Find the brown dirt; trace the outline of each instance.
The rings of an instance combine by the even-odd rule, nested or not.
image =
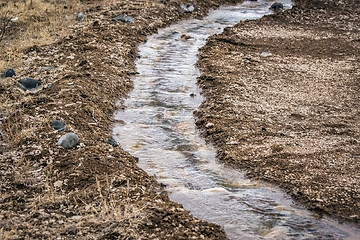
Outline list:
[[[296,199],[305,203],[309,208],[348,220],[358,222],[360,218],[360,104],[359,92],[360,62],[360,2],[355,0],[336,1],[320,0],[297,0],[293,9],[256,20],[243,22],[212,37],[202,49],[199,64],[202,74],[198,81],[207,100],[196,113],[198,126],[203,129],[207,140],[215,144],[218,150],[218,156],[224,162],[247,170],[249,176],[278,184],[285,189]],[[261,52],[270,52],[272,56],[261,56]]]
[[[115,110],[122,107],[121,101],[131,89],[133,84],[128,77],[135,71],[134,62],[137,56],[137,46],[146,40],[146,36],[155,32],[160,28],[185,18],[203,16],[209,9],[217,7],[221,4],[237,1],[216,0],[194,1],[199,10],[191,15],[179,12],[179,1],[130,0],[108,5],[103,1],[88,1],[87,22],[71,26],[72,34],[48,46],[32,46],[23,52],[24,65],[15,69],[17,77],[1,79],[0,90],[1,95],[0,104],[1,134],[0,151],[1,155],[0,164],[0,239],[7,239],[188,239],[224,239],[225,235],[220,227],[195,218],[186,211],[181,206],[170,201],[162,186],[136,166],[136,159],[118,147],[113,147],[105,143],[111,136],[113,114]],[[16,81],[27,76],[42,81],[44,86],[52,86],[35,93],[21,93],[15,86]],[[57,140],[66,132],[74,132],[80,137],[80,144],[68,150],[57,145]],[[50,126],[50,122],[56,119],[63,120],[67,125],[64,132],[58,132]],[[134,17],[136,24],[124,23],[113,20],[119,13]],[[53,70],[41,70],[40,67],[55,67]]]

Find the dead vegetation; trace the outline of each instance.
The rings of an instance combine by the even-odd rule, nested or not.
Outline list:
[[[0,45],[0,70],[11,67],[15,67],[21,65],[22,61],[23,52],[27,49],[35,45],[45,45],[53,42],[68,34],[72,30],[67,26],[74,24],[77,13],[88,8],[86,4],[79,0],[30,0],[24,1],[14,0],[10,0],[0,5]]]

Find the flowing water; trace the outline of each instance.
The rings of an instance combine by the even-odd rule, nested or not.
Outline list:
[[[291,198],[275,187],[264,183],[247,179],[241,172],[228,168],[217,162],[214,149],[206,144],[199,135],[195,127],[193,112],[203,100],[196,85],[196,79],[200,73],[194,66],[197,60],[198,49],[204,45],[207,37],[216,33],[220,33],[224,27],[231,26],[242,20],[259,18],[269,13],[270,2],[260,0],[258,1],[246,1],[239,5],[224,7],[210,12],[208,17],[201,20],[188,20],[159,31],[159,33],[149,37],[148,41],[139,47],[141,57],[137,64],[138,75],[134,79],[134,89],[125,103],[126,109],[117,113],[115,117],[118,122],[114,129],[114,136],[121,144],[123,148],[139,158],[139,166],[151,175],[155,175],[160,182],[166,184],[171,200],[180,203],[195,216],[222,226],[230,239],[357,239],[358,230],[348,225],[339,225],[336,221],[324,218],[319,219],[304,208],[293,203]],[[288,0],[284,0],[285,8],[290,8],[292,3]],[[191,36],[185,40],[183,35]]]

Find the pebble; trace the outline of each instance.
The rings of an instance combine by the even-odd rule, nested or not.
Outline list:
[[[273,55],[269,52],[263,52],[259,55],[262,57],[268,57]]]
[[[118,147],[119,145],[115,139],[112,138],[108,140],[107,143],[108,144],[114,147]]]
[[[214,124],[212,123],[207,123],[205,126],[205,128],[210,128],[214,127]]]
[[[279,11],[279,10],[283,9],[283,4],[281,3],[276,2],[272,4],[270,8],[271,9],[275,11]]]
[[[77,16],[76,15],[76,20],[81,22],[85,20],[85,16],[83,12],[79,12]]]
[[[193,4],[187,4],[185,5],[181,5],[180,7],[184,13],[191,13],[193,12],[197,9],[195,5]]]
[[[181,34],[181,39],[183,39],[187,40],[193,38],[191,36],[183,34],[182,36]]]
[[[54,187],[61,188],[63,184],[63,181],[59,180],[55,182],[54,182],[53,186],[54,184]]]
[[[31,78],[25,78],[18,81],[17,84],[20,89],[24,91],[30,91],[34,92],[39,89],[42,85],[43,84],[39,81]]]
[[[55,68],[53,67],[41,67],[39,68],[40,72],[42,70],[55,70]]]
[[[132,17],[121,15],[118,16],[114,18],[114,19],[118,21],[125,22],[135,23],[135,21]]]
[[[15,71],[11,68],[1,73],[1,78],[5,78],[9,77],[16,76],[16,75]]]
[[[79,140],[78,136],[74,133],[68,133],[64,135],[58,140],[58,144],[63,147],[67,149],[69,149],[73,147],[77,144]]]
[[[59,132],[64,130],[66,125],[63,121],[59,120],[53,120],[51,123],[51,125],[54,129],[59,131]]]

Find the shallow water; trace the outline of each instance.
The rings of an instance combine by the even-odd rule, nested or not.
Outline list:
[[[225,7],[212,11],[204,20],[188,20],[159,31],[159,33],[149,37],[148,41],[139,48],[141,57],[137,64],[137,70],[140,74],[134,77],[134,89],[125,103],[126,109],[117,113],[114,119],[119,120],[114,129],[114,136],[121,144],[123,148],[140,159],[138,164],[151,175],[155,175],[160,182],[166,184],[171,200],[180,203],[195,216],[222,226],[230,239],[357,239],[358,230],[348,225],[339,225],[335,220],[318,218],[302,207],[293,203],[290,197],[271,185],[245,178],[243,173],[229,168],[217,162],[214,149],[200,137],[195,127],[193,112],[203,100],[196,85],[196,78],[200,73],[194,66],[197,60],[198,49],[204,45],[207,37],[216,33],[220,33],[224,27],[231,26],[242,20],[259,18],[265,14],[269,14],[269,2],[260,0],[256,2],[248,1],[236,6]],[[291,1],[283,1],[286,8],[291,7]],[[187,41],[181,37],[183,35],[191,36]]]

